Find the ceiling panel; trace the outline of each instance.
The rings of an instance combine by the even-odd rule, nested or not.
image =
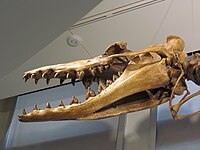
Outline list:
[[[81,36],[83,40],[84,47],[88,50],[91,55],[94,56],[104,53],[106,47],[113,43],[117,41],[126,41],[128,44],[128,48],[133,50],[137,50],[142,49],[152,44],[153,44],[153,40],[161,23],[164,16],[170,5],[171,1],[168,0],[149,6],[119,15],[93,23],[77,28],[71,30],[73,34],[77,34]],[[165,37],[160,40],[165,41]]]
[[[127,5],[137,3],[139,3],[143,1],[149,1],[147,0],[122,0],[124,1],[120,0],[113,0],[115,1],[108,0],[104,0],[99,4],[86,15],[82,18],[82,19],[96,15],[109,11],[111,11],[111,10],[126,6]]]
[[[156,42],[158,42],[162,39],[168,35],[175,34],[173,35],[178,35],[184,39],[186,46],[185,50],[188,52],[193,50],[198,47],[194,45],[195,39],[194,34],[193,12],[194,10],[192,4],[193,1],[191,0],[173,0],[167,14],[163,21],[163,22],[160,27],[159,31],[155,39]],[[200,33],[200,29],[195,28],[195,35]],[[200,16],[199,15],[199,13],[198,13],[195,14],[197,20],[198,17],[196,15]],[[199,8],[200,5],[197,5],[195,9]],[[194,22],[197,23],[195,20]]]

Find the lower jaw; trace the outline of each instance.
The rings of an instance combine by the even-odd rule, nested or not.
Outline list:
[[[146,100],[142,101],[132,102],[126,104],[118,105],[120,106],[110,108],[103,111],[93,113],[88,115],[84,117],[73,119],[76,120],[91,120],[102,119],[110,117],[112,117],[124,114],[131,112],[139,111],[142,110],[150,108],[155,107],[168,101],[171,98],[167,97],[160,100]]]

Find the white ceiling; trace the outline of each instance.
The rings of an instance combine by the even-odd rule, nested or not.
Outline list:
[[[150,0],[136,1],[128,0],[123,3],[119,0],[115,0],[114,4],[107,0],[105,0],[101,3],[85,16],[77,23],[55,39],[45,47],[41,49],[26,61],[14,70],[2,78],[0,80],[0,99],[43,88],[60,84],[57,80],[52,80],[49,86],[45,85],[45,81],[39,81],[38,85],[34,85],[34,81],[29,81],[25,84],[22,80],[22,76],[23,72],[41,66],[71,61],[81,59],[89,58],[103,53],[107,46],[116,41],[128,41],[128,49],[136,50],[141,49],[149,45],[164,42],[166,35],[175,34],[180,36],[186,41],[186,51],[190,51],[200,48],[200,43],[198,42],[200,38],[200,1],[186,0]],[[82,39],[81,45],[77,47],[71,47],[67,45],[66,39],[73,34],[78,34]],[[44,40],[42,36],[40,39]]]

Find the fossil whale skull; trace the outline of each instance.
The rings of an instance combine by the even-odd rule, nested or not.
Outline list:
[[[36,103],[34,106],[33,111],[28,113],[24,110],[19,116],[19,120],[23,122],[48,121],[65,120],[86,120],[106,118],[122,114],[141,110],[157,106],[161,104],[169,101],[172,115],[175,119],[181,119],[185,117],[197,114],[198,112],[185,115],[179,115],[178,112],[180,106],[193,97],[199,95],[199,91],[190,95],[186,83],[185,85],[185,80],[191,80],[200,86],[199,57],[199,53],[192,56],[191,60],[187,61],[187,55],[184,50],[184,42],[179,36],[168,36],[166,40],[163,44],[154,45],[138,51],[132,51],[127,49],[127,42],[117,42],[108,47],[104,54],[91,59],[77,61],[73,62],[42,67],[25,72],[23,77],[26,81],[31,78],[35,80],[36,85],[39,79],[46,79],[47,85],[52,78],[60,78],[60,85],[67,79],[71,79],[73,85],[76,80],[81,80],[87,90],[84,102],[80,103],[76,97],[72,96],[72,99],[69,105],[65,105],[61,100],[57,108],[52,108],[48,102],[45,109],[38,109]],[[177,105],[172,105],[172,101],[175,95],[182,95],[185,90],[187,92]],[[94,82],[98,82],[98,90],[96,92],[89,86]]]

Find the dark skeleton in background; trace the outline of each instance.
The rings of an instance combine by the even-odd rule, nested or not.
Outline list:
[[[126,42],[117,42],[107,48],[106,52],[104,54],[91,59],[83,60],[62,64],[43,67],[26,72],[25,71],[24,78],[26,82],[30,78],[34,78],[36,84],[40,78],[45,78],[48,85],[51,78],[59,78],[61,85],[65,79],[71,78],[73,85],[76,80],[81,80],[87,90],[86,97],[86,101],[82,103],[78,102],[78,99],[73,96],[70,105],[64,105],[61,100],[58,107],[52,109],[49,103],[46,104],[46,108],[43,110],[38,109],[36,104],[33,110],[34,111],[27,113],[24,108],[22,115],[19,115],[19,120],[25,122],[61,120],[88,120],[105,118],[122,114],[141,110],[157,106],[165,102],[169,101],[170,108],[173,118],[180,119],[200,113],[200,112],[195,112],[190,114],[182,115],[177,114],[182,105],[193,97],[199,95],[200,91],[190,94],[186,85],[185,80],[191,80],[198,85],[200,85],[200,67],[199,54],[192,55],[190,61],[186,61],[187,55],[184,50],[184,42],[179,36],[168,36],[164,44],[154,45],[140,51],[134,52],[126,49]],[[186,90],[186,93],[178,104],[172,105],[172,101],[175,95],[182,95]],[[98,83],[98,91],[95,93],[90,87],[93,81]]]

